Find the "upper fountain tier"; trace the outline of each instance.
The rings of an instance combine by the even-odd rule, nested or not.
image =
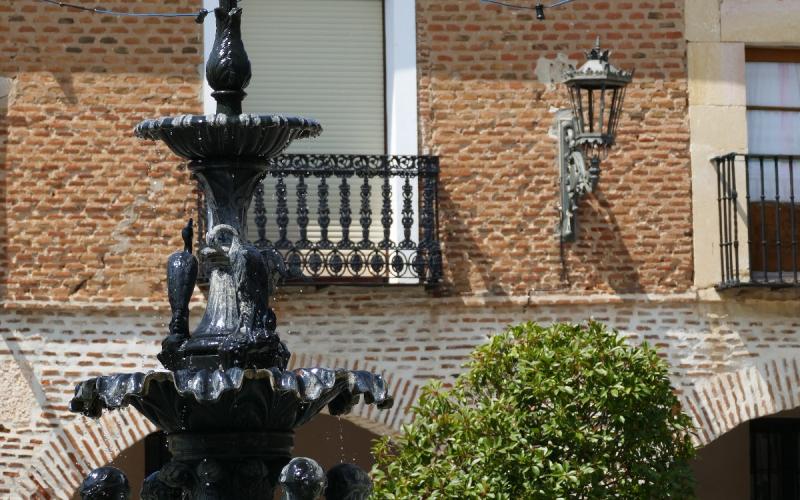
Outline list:
[[[236,6],[236,0],[222,0],[219,7],[214,11],[216,19],[216,37],[206,67],[206,79],[213,90],[212,95],[217,102],[217,112],[213,115],[187,115],[146,120],[137,125],[134,132],[137,137],[165,142],[175,154],[191,161],[200,163],[210,160],[237,160],[254,161],[266,159],[280,154],[296,139],[315,137],[323,131],[318,121],[304,118],[272,115],[242,114],[242,104],[251,76],[251,66],[242,41],[241,32],[241,8]]]
[[[215,115],[188,115],[146,120],[137,125],[134,132],[137,137],[153,140],[162,140],[177,155],[194,162],[240,159],[253,160],[266,159],[280,154],[296,139],[315,137],[321,133],[322,127],[318,122],[309,119],[276,115],[264,115],[248,114],[230,115],[219,113]]]

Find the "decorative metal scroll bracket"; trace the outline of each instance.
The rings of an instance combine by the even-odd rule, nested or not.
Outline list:
[[[576,120],[571,110],[567,109],[557,111],[556,116],[550,135],[558,140],[558,153],[556,161],[560,177],[560,219],[556,230],[562,241],[574,242],[577,234],[577,212],[581,198],[589,193],[594,192],[599,180],[600,170],[598,160],[590,160],[588,168],[586,160],[575,142]]]

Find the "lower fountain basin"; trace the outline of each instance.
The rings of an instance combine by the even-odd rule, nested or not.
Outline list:
[[[104,410],[116,410],[130,405],[134,407],[156,426],[169,434],[183,432],[288,432],[308,422],[326,407],[333,416],[349,412],[362,396],[367,404],[376,404],[379,409],[391,408],[393,402],[382,377],[369,372],[315,368],[286,371],[275,368],[254,370],[250,369],[231,368],[212,370],[153,371],[146,373],[119,374],[94,378],[80,383],[70,404],[70,410],[97,419]]]

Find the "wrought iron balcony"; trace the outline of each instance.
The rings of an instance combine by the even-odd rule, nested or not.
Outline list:
[[[442,271],[440,245],[438,237],[437,192],[439,168],[438,158],[429,156],[337,155],[310,155],[290,154],[269,160],[268,174],[258,187],[248,214],[248,239],[265,252],[274,249],[282,254],[290,276],[286,284],[422,284],[433,286],[440,282]],[[200,211],[200,234],[205,235],[205,209]]]
[[[722,280],[717,288],[726,288],[746,286],[791,287],[800,287],[800,247],[798,242],[800,219],[800,155],[752,155],[730,154],[712,160],[716,169],[718,178],[718,213]],[[739,244],[742,237],[748,238],[746,247]],[[745,192],[744,201],[739,192],[742,188]]]

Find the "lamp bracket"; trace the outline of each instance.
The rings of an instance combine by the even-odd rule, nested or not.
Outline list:
[[[557,232],[563,241],[575,241],[577,232],[577,221],[576,214],[581,198],[587,194],[593,192],[599,179],[599,161],[594,160],[587,162],[582,152],[578,147],[575,140],[575,136],[578,125],[572,111],[567,109],[557,111],[552,130],[558,141],[557,167],[560,177],[560,220],[557,228]]]

